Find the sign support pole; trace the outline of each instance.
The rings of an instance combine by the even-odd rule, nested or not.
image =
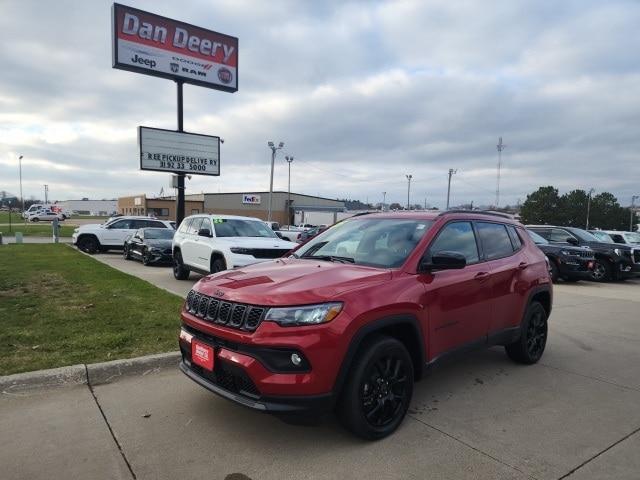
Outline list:
[[[180,225],[185,215],[185,173],[177,173],[177,189],[176,212],[176,228]],[[176,80],[177,90],[177,128],[178,132],[183,132],[183,80]]]

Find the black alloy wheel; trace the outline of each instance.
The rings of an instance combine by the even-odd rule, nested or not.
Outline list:
[[[173,271],[174,277],[178,280],[185,280],[189,278],[190,271],[183,263],[180,251],[176,251],[173,255]]]
[[[144,249],[142,255],[142,261],[143,265],[147,266],[151,264],[151,257],[147,249]]]
[[[97,253],[100,248],[100,245],[96,238],[91,236],[89,237],[82,237],[78,242],[78,248],[82,251],[89,254],[93,254]]]
[[[549,259],[549,264],[550,268],[549,269],[552,282],[555,283],[558,281],[559,277],[559,270],[557,265],[553,259]]]
[[[596,260],[591,275],[593,280],[600,282],[604,282],[610,280],[612,275],[612,270],[610,265],[605,261],[600,260]]]
[[[546,346],[548,331],[547,312],[540,302],[535,301],[530,304],[525,313],[521,326],[521,330],[519,339],[511,344],[505,346],[506,353],[514,362],[525,364],[533,364],[538,362],[544,352]]]
[[[371,365],[361,385],[361,404],[364,415],[368,422],[375,427],[384,427],[390,424],[395,420],[402,409],[407,391],[407,383],[409,379],[407,375],[407,370],[402,358],[392,355],[379,359],[375,364]]]
[[[131,260],[131,256],[130,251],[126,244],[125,243],[123,250],[123,258],[126,260]]]

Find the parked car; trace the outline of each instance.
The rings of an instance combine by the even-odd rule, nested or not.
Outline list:
[[[50,221],[57,219],[60,221],[64,221],[65,217],[61,214],[50,210],[37,210],[36,212],[29,215],[28,220],[29,222]]]
[[[113,219],[102,224],[91,224],[83,225],[75,229],[72,235],[72,242],[78,249],[91,254],[112,249],[123,249],[125,240],[131,236],[137,230],[143,228],[167,228],[173,230],[172,222],[143,216],[121,216]]]
[[[617,243],[626,244],[636,248],[636,246],[640,247],[640,233],[636,232],[619,231],[611,230],[601,230],[595,231],[591,230],[589,231],[597,237],[601,238],[605,235],[609,237],[613,243]]]
[[[328,226],[324,225],[323,226],[319,226],[308,229],[300,233],[297,239],[298,243],[304,243],[326,230]]]
[[[285,258],[211,275],[197,282],[188,295],[181,314],[182,325],[179,340],[182,358],[180,369],[195,382],[225,398],[255,410],[280,414],[293,413],[315,415],[335,408],[343,424],[355,434],[368,439],[385,438],[401,424],[410,404],[414,385],[437,361],[474,346],[503,345],[509,358],[523,364],[535,364],[543,354],[547,338],[547,320],[552,310],[552,285],[545,257],[520,224],[498,214],[443,212],[381,213],[347,219],[306,243]]]
[[[293,226],[281,226],[277,233],[280,238],[293,242],[298,241],[305,229],[301,227]]]
[[[577,281],[583,279],[590,279],[595,265],[595,253],[590,247],[579,247],[573,246],[567,243],[564,244],[560,243],[552,244],[532,230],[527,230],[528,233],[534,242],[543,252],[549,260],[551,278],[554,283],[559,279],[567,281]]]
[[[526,227],[537,233],[553,244],[566,243],[576,246],[587,246],[594,250],[595,256],[595,261],[592,275],[592,279],[596,281],[606,281],[632,278],[640,274],[640,248],[632,248],[626,245],[602,241],[587,231],[579,228],[544,225],[530,225]]]
[[[164,228],[142,228],[138,230],[124,242],[124,246],[123,255],[126,260],[135,259],[141,260],[144,265],[150,265],[156,263],[172,263],[172,240],[175,233],[174,229]]]
[[[186,217],[178,229],[173,240],[173,251],[174,275],[176,279],[187,279],[191,270],[205,274],[212,273],[278,258],[297,246],[297,244],[279,238],[265,222],[257,218],[237,216],[202,214]]]

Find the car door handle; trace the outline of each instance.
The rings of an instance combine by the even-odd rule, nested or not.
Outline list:
[[[529,265],[527,262],[520,262],[518,266],[519,269],[522,270],[526,269]]]
[[[474,279],[481,281],[485,280],[489,277],[489,273],[487,272],[480,272],[475,275]]]

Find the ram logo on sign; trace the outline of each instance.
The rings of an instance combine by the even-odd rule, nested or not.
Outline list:
[[[257,205],[261,204],[261,199],[260,195],[246,194],[244,194],[242,199],[242,203],[244,204],[248,204]]]
[[[238,88],[238,38],[205,29],[120,4],[114,4],[112,12],[113,42],[113,67],[121,69],[175,80],[234,93]]]

